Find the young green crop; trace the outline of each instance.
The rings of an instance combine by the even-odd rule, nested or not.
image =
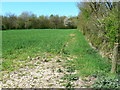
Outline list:
[[[69,37],[69,34],[75,31],[73,30],[12,30],[8,31],[3,31],[3,58],[14,58],[10,56],[13,56],[14,54],[18,54],[18,55],[24,52],[28,52],[26,53],[33,52],[46,52],[59,53],[62,47],[67,41]]]
[[[3,37],[2,44],[3,47],[2,48],[3,55],[2,56],[3,60],[3,64],[4,70],[9,69],[10,69],[11,66],[13,62],[11,62],[15,59],[16,60],[23,60],[27,59],[28,55],[30,57],[32,57],[36,56],[36,54],[47,52],[50,53],[59,54],[61,52],[61,48],[65,45],[67,41],[68,43],[69,38],[69,34],[73,33],[77,30],[67,30],[63,29],[52,30],[49,29],[45,30],[38,29],[40,30],[35,29],[37,30],[10,30],[2,31],[2,39]]]
[[[73,29],[66,29],[68,30],[62,29],[58,29],[54,30],[46,29],[43,30],[39,29],[40,30],[37,29],[33,30],[12,30],[2,31],[3,35],[3,39],[2,43],[3,47],[3,57],[2,55],[3,61],[3,70],[14,70],[14,65],[18,65],[19,68],[19,62],[18,64],[17,60],[24,60],[22,61],[28,60],[28,56],[32,58],[35,57],[40,54],[46,52],[46,53],[57,54],[61,54],[66,57],[67,56],[73,56],[78,57],[71,62],[73,63],[69,62],[68,61],[66,65],[70,66],[74,66],[74,69],[76,69],[80,71],[80,74],[85,75],[90,75],[98,71],[100,71],[109,72],[110,66],[97,52],[90,47],[88,43],[84,38],[84,37],[79,30]],[[16,63],[13,62],[17,61],[16,62]]]

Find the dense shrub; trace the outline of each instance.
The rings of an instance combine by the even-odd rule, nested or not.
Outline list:
[[[117,2],[85,2],[83,3],[79,3],[78,6],[79,10],[80,8],[80,12],[78,18],[78,29],[82,30],[81,31],[85,36],[88,41],[89,39],[89,41],[92,45],[94,47],[100,52],[101,52],[102,55],[108,58],[112,59],[114,44],[117,43],[118,43],[118,37],[119,23],[118,16],[119,18],[118,10],[119,12],[118,7],[119,3]]]

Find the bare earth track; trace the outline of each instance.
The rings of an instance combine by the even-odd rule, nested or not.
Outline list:
[[[73,60],[70,58],[64,58],[61,56],[56,56],[48,54],[44,54],[44,56],[42,57],[40,56],[35,59],[31,59],[31,61],[26,63],[25,67],[20,68],[16,71],[8,72],[2,72],[3,76],[2,80],[3,84],[2,83],[2,88],[22,88],[20,87],[25,88],[62,88],[66,87],[65,84],[69,82],[66,80],[60,79],[65,76],[63,75],[69,74],[73,74],[77,73],[77,71],[70,73],[72,72],[67,72],[65,67],[64,66],[64,62],[67,60]],[[80,77],[76,80],[75,81],[71,81],[71,83],[74,87],[78,88],[76,87],[84,87],[86,85],[90,85],[94,82],[88,81],[90,82],[85,81],[87,82],[83,81]]]

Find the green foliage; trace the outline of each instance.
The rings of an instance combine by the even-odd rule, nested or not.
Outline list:
[[[63,72],[63,70],[59,68],[57,71],[57,72],[61,73],[59,72]]]
[[[67,68],[67,72],[75,72],[75,67],[73,66],[68,66]]]
[[[72,85],[71,82],[69,82],[63,85],[66,87],[66,90],[74,90],[73,86],[74,87],[73,83]]]
[[[105,28],[106,32],[105,36],[109,38],[109,40],[113,47],[114,42],[117,42],[118,40],[118,36],[117,38],[118,34],[118,25],[119,27],[118,22],[118,15],[116,15],[116,12],[111,12],[109,16],[103,19],[105,20],[101,21],[105,23]]]
[[[84,16],[84,18],[86,21],[89,20],[90,16],[90,11],[86,8],[80,8],[81,11]]]
[[[76,75],[78,74],[65,74],[64,77],[62,77],[63,80],[74,81],[78,80],[80,78]]]
[[[97,78],[97,79],[92,86],[92,87],[97,88],[106,88],[110,89],[111,88],[117,90],[115,89],[120,88],[119,77],[119,75],[117,75],[109,73],[106,74],[106,71],[98,71],[96,72],[92,75],[90,76]]]
[[[14,70],[13,66],[10,66],[13,64],[12,60],[6,60],[8,61],[3,61],[2,64],[2,70],[5,70],[10,69],[8,70],[13,71]]]
[[[109,88],[116,89],[120,88],[120,86],[119,79],[117,78],[113,78],[105,77],[102,77],[98,78],[98,79],[93,85],[93,87],[98,88]]]
[[[61,62],[61,60],[59,59],[57,59],[56,62]]]

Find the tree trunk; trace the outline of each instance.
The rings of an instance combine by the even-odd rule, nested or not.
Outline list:
[[[111,71],[112,73],[116,73],[117,69],[117,65],[118,53],[118,43],[115,43],[114,46],[113,54],[112,65]]]

